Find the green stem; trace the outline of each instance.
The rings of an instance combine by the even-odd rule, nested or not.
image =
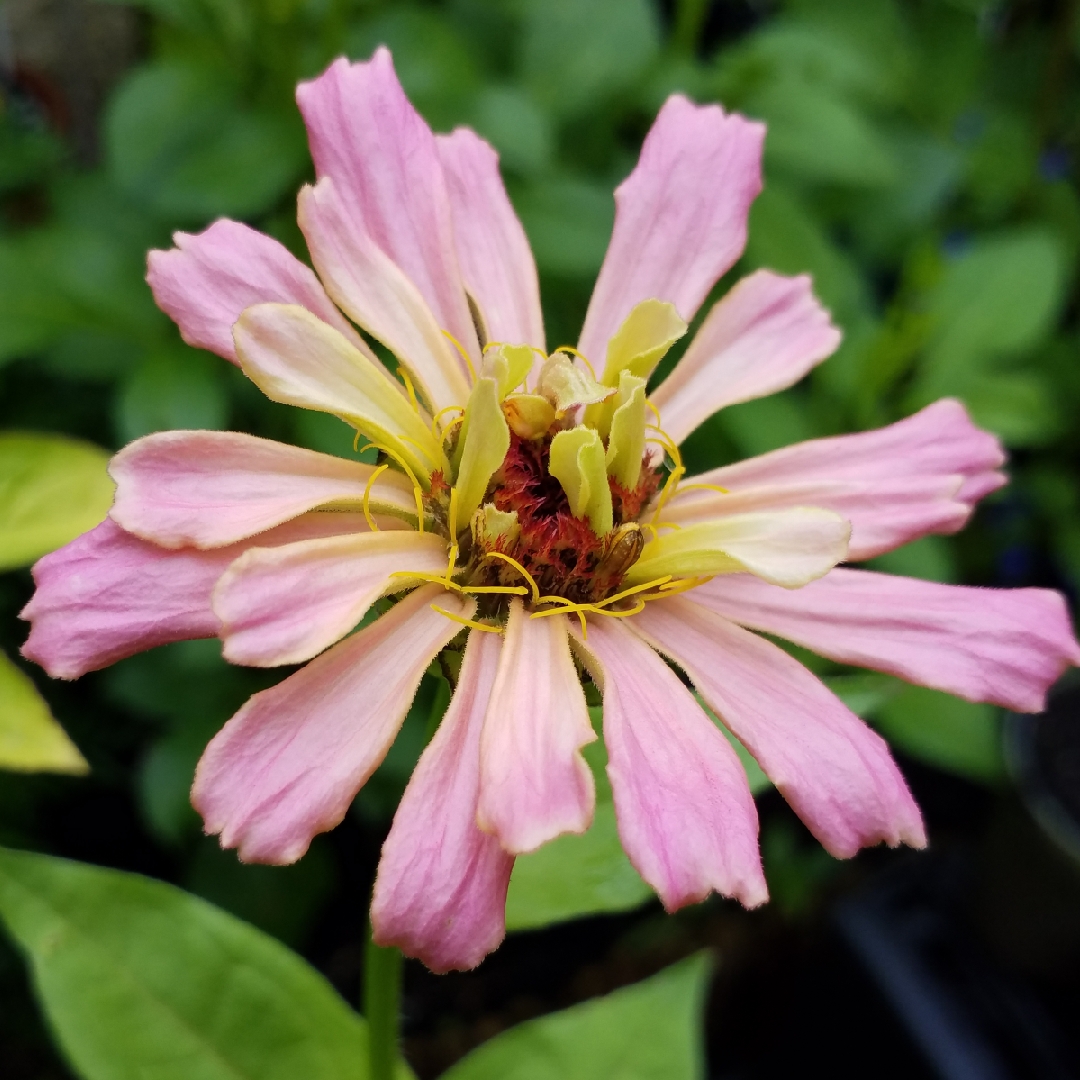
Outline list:
[[[396,947],[383,948],[373,943],[369,924],[365,946],[363,988],[364,1008],[368,1025],[370,1079],[375,1080],[394,1080],[398,1055],[399,1023],[403,956]]]

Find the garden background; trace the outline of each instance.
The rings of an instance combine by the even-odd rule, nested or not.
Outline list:
[[[350,433],[335,419],[270,403],[229,364],[185,345],[144,284],[145,252],[224,215],[251,222],[305,257],[293,198],[312,170],[292,89],[340,54],[362,59],[386,42],[407,93],[437,131],[468,123],[493,143],[539,264],[549,343],[574,342],[612,225],[612,188],[628,173],[656,109],[673,90],[766,120],[765,189],[753,208],[747,252],[718,290],[754,267],[808,273],[846,338],[838,353],[791,391],[724,410],[686,443],[691,472],[811,437],[882,426],[944,395],[957,397],[1010,448],[1012,484],[989,499],[960,536],[925,538],[876,562],[892,572],[972,584],[1080,589],[1080,335],[1076,269],[1080,245],[1080,5],[1072,0],[678,0],[450,0],[436,4],[343,0],[10,0],[0,5],[0,713],[0,753],[17,768],[0,773],[0,844],[160,878],[236,915],[300,953],[350,1001],[358,1000],[366,903],[380,843],[443,692],[431,674],[395,746],[344,822],[293,868],[243,866],[202,834],[187,793],[200,749],[246,697],[280,675],[226,666],[214,641],[165,647],[64,685],[17,659],[33,559],[98,521],[110,501],[103,453],[161,428],[231,428],[350,456]],[[930,852],[874,850],[841,864],[821,850],[774,791],[756,777],[771,906],[751,914],[717,899],[667,918],[616,846],[610,802],[601,801],[594,830],[519,861],[509,903],[510,938],[474,973],[437,977],[410,963],[405,972],[403,1053],[421,1079],[439,1075],[472,1048],[519,1024],[668,970],[657,981],[496,1041],[457,1076],[488,1077],[766,1078],[814,1068],[838,1077],[1068,1077],[1080,1075],[1080,740],[1077,692],[1063,685],[1044,717],[1018,718],[874,675],[856,674],[799,654],[891,741],[930,825]],[[124,947],[162,959],[168,983],[193,993],[183,920],[211,917],[178,893],[156,894],[161,919],[142,918],[138,883],[0,857],[0,911],[23,948],[0,936],[0,1074],[11,1080],[130,1077],[114,1059],[90,1060],[84,1032],[133,1043],[142,1036],[92,957]],[[36,876],[41,889],[89,913],[83,959],[57,981],[43,925],[13,914],[12,882]],[[70,774],[40,773],[3,732],[17,711],[47,724],[29,679],[90,768],[53,732],[42,737]],[[249,1014],[248,1037],[273,1041],[274,1010]],[[193,1067],[160,1077],[248,1076]]]

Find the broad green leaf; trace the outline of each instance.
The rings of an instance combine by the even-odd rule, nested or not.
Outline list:
[[[865,718],[877,714],[886,704],[904,690],[904,684],[893,677],[873,672],[862,672],[853,674],[826,676],[822,680],[841,701],[858,716]]]
[[[859,187],[890,186],[896,178],[898,165],[889,141],[857,107],[842,96],[826,88],[791,78],[784,78],[771,83],[755,94],[746,103],[747,112],[767,120],[768,132],[765,148],[766,162],[800,182],[814,180]]]
[[[609,801],[597,804],[592,827],[581,836],[567,835],[558,838],[531,854],[516,859],[507,898],[506,921],[508,931],[528,930],[593,914],[633,910],[654,897],[653,891],[640,877],[623,851],[618,835],[613,804]]]
[[[699,954],[641,982],[566,1010],[523,1023],[485,1043],[445,1073],[444,1080],[694,1080],[704,1076],[701,1017],[709,970],[707,956]]]
[[[367,1077],[367,1033],[363,1020],[350,1010],[323,977],[276,941],[212,906],[169,885],[134,875],[26,852],[0,849],[0,916],[31,965],[35,988],[62,1048],[84,1080],[357,1080]]]
[[[2,433],[0,437],[0,569],[24,565],[63,545],[99,523],[106,515],[112,500],[113,484],[106,471],[109,454],[92,445],[60,436],[26,433]]]
[[[941,692],[920,687],[908,686],[880,708],[875,717],[875,724],[889,740],[906,753],[947,771],[986,781],[995,781],[1004,775],[1003,757],[998,709],[991,705],[971,703]]]
[[[296,180],[306,160],[302,128],[293,113],[258,112],[243,107],[228,79],[212,67],[174,61],[159,61],[128,77],[112,101],[106,120],[107,157],[111,174],[124,189],[158,212],[201,221],[216,215],[248,216],[269,209]]]
[[[946,583],[957,583],[959,579],[959,570],[952,541],[946,537],[930,535],[919,539],[868,561],[867,568],[893,574]]]
[[[88,772],[87,763],[52,715],[30,679],[7,656],[0,652],[0,768],[32,772],[42,771],[81,774]]]
[[[477,96],[470,109],[470,125],[493,144],[500,154],[501,168],[527,174],[540,172],[548,166],[554,154],[554,139],[548,115],[530,97],[514,86],[488,86]]]
[[[563,175],[536,183],[523,190],[516,202],[517,209],[529,238],[540,272],[564,277],[591,278],[599,271],[610,238],[614,217],[614,205],[610,187],[587,180]]]
[[[771,180],[752,206],[746,255],[751,268],[766,267],[785,274],[809,272],[813,278],[815,293],[842,326],[869,307],[867,286],[853,261],[833,243],[821,222],[795,194]]]
[[[149,355],[123,382],[117,402],[116,428],[121,441],[126,442],[156,431],[172,429],[221,429],[226,426],[229,405],[225,380],[225,363],[206,353],[178,345]]]
[[[1041,447],[1052,443],[1061,435],[1064,425],[1054,388],[1040,372],[1024,370],[981,374],[963,385],[963,398],[975,423],[995,433],[1010,447]]]
[[[1051,332],[1064,299],[1068,278],[1064,249],[1055,236],[1041,227],[1030,227],[980,240],[947,267],[944,276],[928,302],[935,331],[927,352],[923,373],[912,396],[918,405],[948,393],[963,394],[974,379],[990,365],[1020,357],[1042,343]]]
[[[647,0],[538,0],[524,0],[523,66],[523,80],[538,102],[560,117],[567,118],[595,109],[597,96],[608,97],[631,86],[645,71],[659,52],[659,31],[655,9]]]

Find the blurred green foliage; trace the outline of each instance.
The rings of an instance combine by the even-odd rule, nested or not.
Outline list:
[[[1074,0],[1043,4],[973,0],[781,0],[775,3],[625,0],[135,0],[145,29],[145,57],[115,88],[102,121],[100,163],[82,168],[17,85],[6,90],[0,115],[0,425],[21,431],[63,433],[108,449],[160,428],[231,428],[348,455],[351,433],[337,421],[271,404],[228,363],[185,346],[143,282],[146,251],[226,214],[255,224],[305,257],[294,215],[294,191],[313,175],[292,90],[340,54],[362,59],[386,42],[408,94],[437,130],[470,124],[498,148],[508,188],[537,254],[550,346],[575,340],[614,219],[611,192],[632,167],[644,133],[666,95],[677,91],[767,120],[765,189],[753,208],[747,253],[715,293],[756,266],[813,274],[816,290],[846,334],[840,351],[797,388],[724,411],[695,432],[684,451],[695,470],[804,439],[890,423],[942,395],[955,395],[1012,450],[1012,486],[991,498],[959,538],[931,537],[875,561],[883,570],[977,584],[1080,586],[1080,330],[1077,305],[1080,20]],[[202,839],[186,794],[204,742],[268,675],[225,666],[212,642],[162,648],[82,681],[76,694],[33,676],[92,765],[88,785],[132,799],[146,831],[184,884],[290,942],[301,943],[338,872],[333,856],[318,845],[295,869],[243,867]],[[1002,769],[996,712],[801,656],[907,754],[963,776],[999,783]],[[529,927],[585,911],[627,909],[646,898],[602,810],[592,832],[521,861],[511,893],[511,923]],[[432,670],[393,752],[356,803],[358,821],[386,822],[445,699],[446,682]],[[793,912],[829,872],[783,830],[765,824],[765,860],[774,891]],[[1,779],[0,839],[48,848],[36,817],[62,789]],[[0,576],[1,643],[13,655],[24,633],[13,618],[31,590],[25,570]]]

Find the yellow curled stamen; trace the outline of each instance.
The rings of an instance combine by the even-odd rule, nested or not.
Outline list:
[[[467,352],[460,342],[447,330],[442,330],[443,335],[452,343],[465,362],[472,380],[475,382],[477,377],[475,369],[471,359]]]
[[[379,475],[390,467],[388,464],[383,464],[375,469],[368,479],[363,498],[362,509],[369,527],[374,532],[380,531],[373,517],[370,512],[370,497],[372,488],[375,481]]]
[[[537,583],[530,573],[526,570],[522,564],[508,555],[495,551],[490,551],[485,554],[485,558],[494,558],[499,559],[509,564],[517,570],[527,581],[532,592],[532,597],[533,603],[540,603],[542,599]]]
[[[595,382],[600,382],[591,363],[585,355],[577,349],[571,346],[563,345],[552,351],[552,354],[559,352],[563,352],[577,357],[585,364]]]
[[[487,632],[502,633],[503,628],[465,618],[449,612],[435,604],[431,604],[431,609],[443,615],[449,619],[460,624],[473,629]]]
[[[385,454],[396,462],[404,471],[413,485],[413,491],[418,520],[418,532],[424,533],[423,490],[411,468],[397,453],[379,443],[369,442],[363,449],[374,448]]]
[[[660,412],[651,399],[646,398],[646,407],[650,409],[656,420],[655,428],[660,431],[662,422],[661,419]]]
[[[466,586],[462,587],[462,592],[469,594],[496,594],[517,595],[521,596],[526,595],[529,591],[528,587],[523,586]]]
[[[432,419],[431,426],[433,437],[440,441],[444,440],[450,425],[440,431],[439,426],[439,421],[443,415],[454,410],[459,410],[463,419],[464,410],[462,406],[458,405],[448,405],[439,410]]]
[[[399,366],[398,371],[403,381],[412,406],[418,416],[422,416],[422,411],[418,402],[413,384],[407,372],[403,366]]]
[[[599,609],[605,608],[614,603],[629,596],[644,592],[655,587],[660,587],[672,580],[672,575],[665,575],[665,576],[655,579],[647,583],[630,588],[622,591],[597,603],[595,606]]]
[[[449,590],[463,595],[465,591],[463,586],[443,576],[421,572],[405,571],[391,572],[390,577],[405,577],[426,583],[437,584]]]
[[[685,484],[680,487],[683,492],[697,489],[708,490],[722,494],[730,494],[730,490],[721,486],[707,483],[696,482],[689,484]]]

